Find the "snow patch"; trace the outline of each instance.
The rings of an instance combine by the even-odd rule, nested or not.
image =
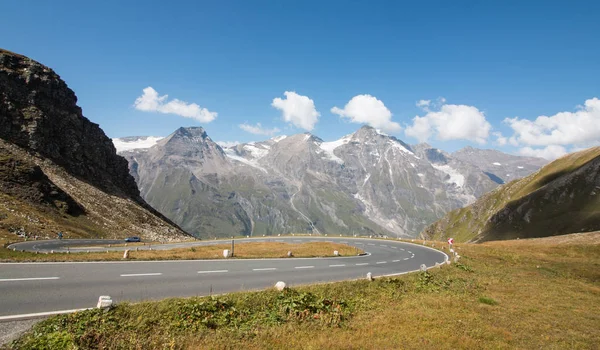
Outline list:
[[[403,152],[411,155],[416,157],[415,154],[403,146],[399,142],[391,140],[389,141],[392,147],[397,149]]]
[[[352,139],[349,137],[344,137],[340,139],[335,141],[329,142],[322,142],[319,146],[325,153],[329,159],[330,159],[341,164],[344,163],[342,159],[338,157],[333,153],[336,148],[348,143]]]
[[[155,145],[159,140],[164,139],[162,137],[147,136],[149,137],[141,137],[134,141],[125,141],[119,138],[111,139],[116,149],[117,153],[118,153],[135,149],[140,149],[149,148]]]
[[[524,169],[524,167],[523,166],[519,166],[516,168],[520,169]]]
[[[424,174],[420,173],[416,174],[420,177],[424,177]]]
[[[450,183],[454,183],[459,187],[463,187],[465,182],[465,177],[456,170],[452,168],[448,165],[438,165],[432,164],[432,166],[436,169],[441,171],[449,175],[450,179],[446,182]]]
[[[272,138],[271,140],[272,140],[277,143],[278,142],[279,142],[284,139],[287,138],[287,135],[280,135],[282,136],[277,136]]]
[[[493,165],[499,166],[503,165],[501,163],[495,162],[494,161]]]
[[[264,173],[268,173],[268,172],[265,168],[260,167],[256,161],[246,159],[237,155],[233,149],[224,149],[225,155],[229,158],[240,162],[258,169],[264,172]]]
[[[255,146],[253,145],[255,144],[248,144],[243,147],[246,151],[250,152],[252,158],[256,160],[261,158],[265,156],[269,153],[268,149],[259,148]]]

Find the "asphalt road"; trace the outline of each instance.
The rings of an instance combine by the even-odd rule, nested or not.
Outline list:
[[[363,249],[368,255],[351,257],[267,259],[159,261],[32,263],[0,263],[0,320],[7,320],[9,316],[59,311],[94,307],[100,295],[110,295],[115,302],[126,301],[156,300],[168,297],[198,296],[272,287],[278,281],[285,281],[288,286],[362,278],[369,272],[376,276],[399,274],[418,270],[423,263],[429,268],[448,259],[444,253],[424,246],[399,241],[338,237],[281,237],[235,240],[236,244],[252,241],[276,241],[297,243],[311,241],[327,241],[344,243]],[[122,243],[124,241],[82,240],[31,241],[10,246],[18,250],[65,251],[68,244],[70,251],[83,250],[92,250],[90,245]],[[201,241],[189,243],[162,245],[152,245],[152,249],[168,249],[198,245],[223,244],[223,241]],[[126,247],[113,247],[114,250],[122,250]]]

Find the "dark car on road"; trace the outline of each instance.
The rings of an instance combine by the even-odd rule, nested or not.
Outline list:
[[[125,242],[141,242],[141,239],[139,237],[133,236],[134,237],[129,237],[125,238]]]

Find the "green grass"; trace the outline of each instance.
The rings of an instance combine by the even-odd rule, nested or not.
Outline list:
[[[372,282],[362,280],[300,287],[282,292],[271,290],[261,292],[237,293],[215,297],[176,299],[135,304],[120,304],[108,312],[95,310],[54,317],[42,322],[13,345],[20,349],[172,349],[277,349],[281,348],[298,349],[443,349],[522,348],[591,349],[600,343],[600,244],[555,244],[537,240],[528,240],[456,246],[462,256],[460,263],[425,272],[390,278],[380,278]]]

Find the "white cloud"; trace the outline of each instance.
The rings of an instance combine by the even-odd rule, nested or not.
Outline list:
[[[528,156],[544,158],[549,160],[553,160],[563,156],[568,153],[565,147],[556,145],[550,145],[543,148],[536,148],[536,149],[529,147],[524,147],[519,150],[519,154],[524,156]]]
[[[223,148],[227,148],[236,146],[240,144],[242,144],[238,141],[217,141],[216,143]]]
[[[239,124],[239,127],[245,131],[246,131],[253,134],[259,135],[263,135],[272,136],[277,133],[281,131],[280,129],[276,128],[277,127],[271,129],[263,128],[261,124],[262,123],[257,123],[255,126],[246,123],[242,124]]]
[[[354,96],[345,106],[344,109],[332,107],[331,112],[340,116],[340,117],[347,118],[353,123],[367,124],[375,128],[390,132],[397,132],[401,130],[401,125],[391,120],[392,114],[382,101],[373,96],[367,94]]]
[[[431,100],[419,100],[416,104],[416,106],[420,108],[424,108],[429,107],[430,103],[431,105]]]
[[[549,117],[547,116],[540,116],[533,120],[514,118],[506,118],[504,121],[514,130],[514,134],[511,138],[514,144],[534,146],[565,145],[591,145],[600,143],[600,100],[596,98],[585,100],[585,105],[580,107],[576,112],[561,112]]]
[[[188,103],[177,99],[173,99],[167,102],[168,95],[159,96],[158,92],[151,87],[143,88],[143,95],[137,98],[134,103],[134,106],[137,110],[149,112],[156,112],[168,114],[175,114],[180,116],[197,120],[204,123],[210,122],[217,117],[217,113],[209,111],[205,108],[201,108],[197,103]]]
[[[496,144],[500,146],[505,146],[508,142],[508,138],[503,136],[503,134],[499,132],[495,132],[491,133],[496,137]]]
[[[285,121],[290,123],[299,128],[309,131],[313,130],[320,114],[316,109],[313,100],[306,96],[300,95],[295,92],[285,91],[284,94],[286,98],[284,99],[278,98],[274,98],[271,105],[276,108],[282,111],[283,117]]]
[[[447,101],[443,98],[439,98],[438,101],[439,106],[437,111],[430,110],[428,105],[421,106],[427,114],[423,117],[417,116],[413,119],[413,125],[406,128],[405,134],[415,138],[422,142],[426,141],[433,136],[440,140],[469,140],[484,144],[488,138],[491,128],[491,124],[487,121],[483,112],[473,106],[462,105],[444,104]]]

